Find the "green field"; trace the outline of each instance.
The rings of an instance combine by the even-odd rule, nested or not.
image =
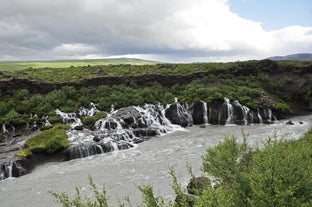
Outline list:
[[[66,68],[71,67],[86,66],[91,65],[89,66],[102,65],[116,65],[121,64],[142,65],[146,65],[155,64],[158,62],[152,61],[129,58],[112,58],[110,59],[102,59],[70,60],[66,60],[44,61],[4,61],[0,62],[0,71],[16,71],[25,69],[30,68]]]

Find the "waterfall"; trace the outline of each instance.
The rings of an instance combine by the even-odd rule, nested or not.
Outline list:
[[[273,122],[277,120],[275,116],[273,114],[271,108],[267,108],[263,110],[264,116],[265,121],[269,123]]]
[[[205,101],[201,101],[203,104],[204,109],[203,110],[203,116],[204,124],[208,124],[208,116],[207,107],[207,103]]]
[[[68,159],[73,159],[113,151],[120,149],[127,149],[136,145],[135,144],[143,141],[151,136],[160,135],[180,129],[182,129],[180,126],[172,124],[165,115],[165,110],[163,106],[159,104],[146,104],[142,106],[133,106],[121,108],[117,110],[112,111],[107,117],[97,120],[94,125],[94,131],[86,129],[80,130],[71,130],[67,131],[68,139],[71,145],[67,151],[68,155]],[[62,117],[64,122],[69,124],[77,122],[76,117],[73,113],[65,113],[55,110]],[[181,115],[186,116],[180,110]],[[179,104],[181,108],[183,107]]]
[[[9,132],[6,128],[5,124],[2,124],[2,133],[5,134],[9,133]]]
[[[244,125],[250,124],[248,122],[248,117],[250,110],[248,107],[243,105],[238,102],[240,101],[235,100],[234,102],[235,106],[239,107],[242,111],[243,113],[243,121]]]
[[[257,114],[259,121],[260,124],[263,124],[263,120],[261,116],[259,108],[257,108]]]
[[[113,151],[118,151],[118,146],[116,142],[112,142],[110,143],[113,149]]]
[[[102,145],[96,145],[96,146],[100,151],[101,154],[105,153],[104,152],[102,147],[100,146]]]
[[[7,167],[6,170],[7,175],[8,173],[8,177],[12,177],[13,162],[14,161],[10,161],[6,167]]]
[[[114,104],[111,104],[111,108],[110,113],[113,113],[115,111],[114,108]]]
[[[174,103],[177,103],[178,102],[178,98],[176,97],[174,97]]]
[[[96,105],[95,104],[91,102],[90,105],[91,105],[91,109],[89,109],[84,107],[80,107],[78,115],[79,114],[81,116],[93,116],[97,113],[100,112],[96,107]]]
[[[44,126],[49,127],[53,126],[48,120],[48,116],[42,116],[42,119],[43,123],[42,123]]]
[[[226,104],[227,108],[227,113],[228,111],[227,118],[225,125],[226,123],[226,125],[230,124],[234,124],[234,116],[233,118],[234,112],[233,107],[228,98],[224,97],[224,103]]]
[[[73,128],[75,128],[77,126],[81,126],[82,124],[81,120],[78,118],[76,113],[67,113],[63,112],[58,109],[57,110],[56,108],[55,113],[62,118],[63,122],[63,123],[68,124]]]
[[[10,160],[12,161],[4,162],[4,163],[0,165],[1,166],[0,171],[0,181],[5,179],[8,178],[13,177],[13,171],[12,173],[13,169],[14,161]]]

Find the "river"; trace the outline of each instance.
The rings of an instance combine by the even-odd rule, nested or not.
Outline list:
[[[128,150],[118,151],[60,163],[48,163],[38,167],[30,174],[17,178],[10,178],[0,182],[0,206],[7,207],[11,207],[58,206],[48,192],[51,190],[61,192],[66,192],[73,196],[74,186],[80,186],[86,195],[90,194],[88,183],[88,175],[91,175],[96,183],[101,187],[104,182],[109,198],[109,203],[116,207],[118,198],[123,201],[124,197],[128,195],[134,206],[140,201],[141,194],[137,188],[138,185],[153,184],[155,194],[164,196],[167,199],[173,199],[173,192],[170,186],[172,179],[168,172],[168,166],[174,166],[179,181],[186,186],[190,177],[187,172],[186,162],[192,167],[195,175],[200,175],[201,159],[201,155],[205,154],[205,149],[216,144],[229,135],[233,135],[242,141],[242,130],[248,135],[247,140],[252,146],[260,145],[269,136],[277,135],[286,139],[298,138],[300,136],[312,126],[311,120],[312,116],[302,116],[291,118],[295,125],[286,125],[286,120],[279,121],[271,125],[259,125],[239,126],[235,125],[229,126],[209,125],[204,128],[196,126],[161,136],[155,137]]]

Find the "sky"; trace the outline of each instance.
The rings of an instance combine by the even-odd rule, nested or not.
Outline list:
[[[261,59],[272,56],[299,53],[312,53],[312,0],[307,0],[0,0],[0,61],[31,60],[95,59],[100,58],[125,57],[147,59],[168,62],[195,62],[232,61],[254,59]]]

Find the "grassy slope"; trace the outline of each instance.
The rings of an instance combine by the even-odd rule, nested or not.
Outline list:
[[[6,61],[0,62],[0,71],[17,71],[29,68],[46,68],[44,67],[53,68],[65,68],[73,66],[75,67],[82,66],[86,66],[88,65],[92,66],[99,65],[120,64],[125,64],[144,65],[155,64],[156,62],[146,60],[127,58],[114,58],[110,59],[106,59],[74,60],[67,60],[45,61]]]

